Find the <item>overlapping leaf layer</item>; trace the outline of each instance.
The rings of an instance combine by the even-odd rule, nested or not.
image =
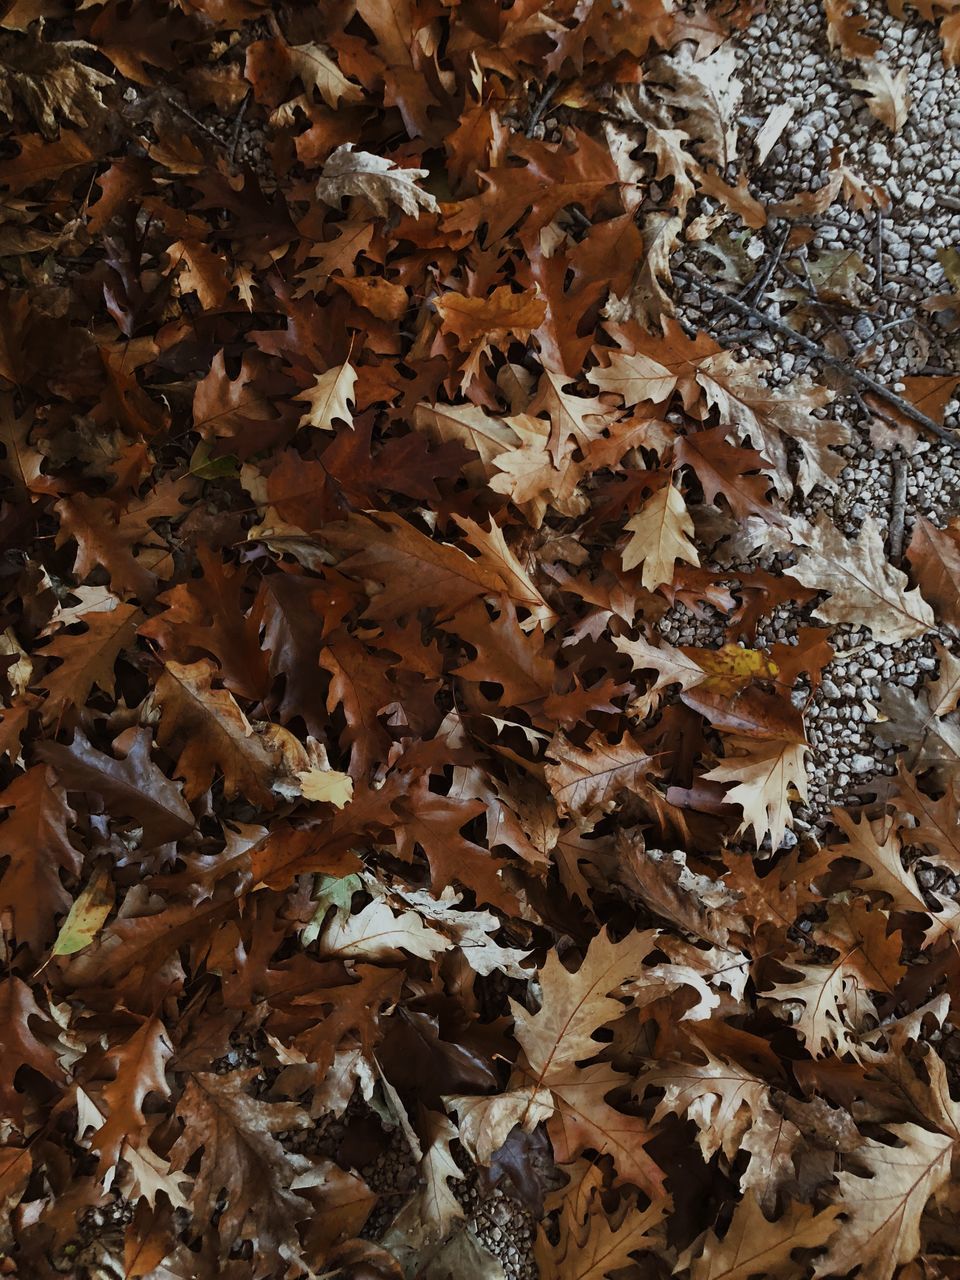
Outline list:
[[[0,109],[9,123],[0,232],[0,423],[3,527],[0,1076],[3,1274],[178,1279],[503,1274],[465,1226],[457,1184],[475,1166],[541,1220],[536,1260],[543,1277],[812,1275],[933,1276],[958,1236],[951,1176],[960,1130],[944,1052],[958,979],[958,909],[913,863],[957,873],[958,660],[946,647],[926,688],[890,690],[884,732],[905,750],[897,774],[837,817],[825,848],[789,836],[808,761],[802,710],[832,658],[831,627],[848,622],[895,643],[959,621],[960,530],[918,523],[904,570],[887,562],[882,530],[866,521],[858,540],[796,517],[794,499],[833,485],[850,432],[829,418],[830,392],[807,381],[771,391],[762,361],[739,361],[673,315],[670,251],[709,240],[726,215],[701,213],[701,194],[756,229],[768,218],[737,160],[738,83],[727,37],[755,4],[675,12],[669,0],[359,1],[303,6],[236,0],[87,4],[13,0],[0,32]],[[358,1172],[374,1116],[380,1146],[393,1134],[417,1170],[406,1197],[380,1197]],[[710,647],[670,646],[659,626],[673,609],[714,621],[724,638]],[[863,207],[884,197],[835,157],[824,191]],[[811,607],[792,643],[764,644],[764,621],[782,605]],[[781,216],[809,220],[823,195],[801,192]]]

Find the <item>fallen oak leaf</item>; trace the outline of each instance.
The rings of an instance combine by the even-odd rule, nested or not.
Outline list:
[[[403,951],[428,961],[451,946],[449,940],[425,924],[415,911],[405,911],[396,916],[384,899],[374,899],[354,915],[342,916],[337,914],[320,934],[319,943],[320,955],[331,958],[345,957],[379,961],[398,958]]]
[[[730,1224],[722,1240],[711,1233],[707,1238],[703,1251],[691,1267],[691,1280],[747,1280],[756,1275],[776,1275],[779,1280],[803,1275],[806,1268],[792,1260],[793,1250],[822,1248],[835,1236],[843,1234],[844,1225],[837,1221],[843,1211],[840,1206],[831,1206],[818,1213],[810,1206],[792,1201],[773,1223],[765,1217],[754,1193],[748,1192],[737,1206]]]
[[[775,741],[761,742],[731,737],[724,742],[727,752],[724,759],[703,775],[703,780],[732,784],[724,797],[726,803],[738,805],[744,816],[737,834],[752,830],[758,848],[768,834],[774,851],[781,847],[786,829],[792,825],[789,790],[794,789],[803,802],[808,798],[804,757],[809,748],[804,743]]]
[[[91,52],[94,47],[83,42],[61,42],[42,40],[35,31],[25,37],[7,32],[0,33],[0,114],[13,122],[16,99],[21,101],[38,125],[44,137],[51,139],[57,136],[59,114],[83,128],[93,124],[105,115],[105,106],[99,90],[113,85],[112,78],[82,63],[76,55],[81,48]]]
[[[606,1276],[636,1266],[635,1254],[657,1254],[663,1251],[665,1221],[672,1202],[666,1197],[657,1197],[642,1211],[629,1200],[610,1217],[595,1199],[584,1221],[580,1222],[574,1207],[573,1197],[567,1195],[562,1204],[558,1221],[558,1239],[552,1244],[541,1224],[538,1233],[534,1253],[542,1280],[602,1280]]]
[[[434,304],[441,321],[441,333],[452,333],[466,358],[463,374],[463,386],[467,385],[479,375],[481,359],[495,346],[502,347],[512,338],[525,340],[543,321],[546,314],[546,304],[536,289],[515,293],[506,285],[496,288],[487,298],[471,297],[449,291],[434,299]]]
[[[299,1178],[309,1178],[314,1167],[305,1156],[285,1150],[274,1134],[308,1127],[309,1120],[305,1112],[294,1102],[272,1102],[255,1098],[247,1090],[257,1072],[255,1068],[222,1074],[199,1072],[189,1074],[176,1110],[184,1128],[170,1152],[175,1171],[185,1169],[196,1152],[202,1150],[191,1201],[211,1214],[225,1193],[226,1203],[216,1229],[228,1250],[238,1239],[257,1238],[261,1250],[285,1242],[296,1248],[296,1223],[312,1214],[310,1202],[297,1192]]]
[[[317,376],[313,387],[308,388],[298,394],[295,399],[307,402],[310,407],[302,416],[299,423],[301,427],[309,425],[321,430],[334,431],[334,420],[339,420],[352,427],[353,419],[348,402],[355,399],[356,372],[348,361]]]
[[[960,526],[954,518],[944,530],[939,529],[924,516],[918,514],[906,555],[916,581],[925,600],[934,607],[942,620],[955,626],[960,626]]]
[[[434,213],[440,211],[436,199],[417,185],[417,179],[428,176],[427,169],[401,168],[391,161],[364,151],[354,151],[354,143],[346,142],[337,147],[326,160],[316,187],[317,198],[338,209],[344,196],[364,197],[379,217],[387,217],[390,204],[397,204],[408,217],[419,218],[422,212]]]
[[[27,134],[17,139],[20,150],[18,155],[5,160],[1,181],[14,195],[37,184],[58,179],[65,173],[82,166],[95,162],[95,157],[80,135],[70,130],[62,129],[58,141],[47,142],[37,135]]]
[[[907,86],[909,71],[904,67],[894,75],[886,63],[875,60],[861,63],[862,77],[850,80],[851,88],[862,92],[866,98],[868,110],[894,133],[898,133],[907,121],[910,102]]]
[[[659,586],[673,581],[676,561],[680,560],[698,567],[700,563],[699,555],[690,538],[695,529],[681,493],[669,478],[644,504],[640,511],[626,522],[625,529],[631,536],[622,553],[623,569],[629,571],[642,563],[642,584],[645,590],[654,591]]]
[[[185,779],[185,794],[188,800],[196,799],[210,786],[218,769],[222,772],[225,794],[230,798],[240,795],[265,808],[272,808],[276,802],[270,788],[281,772],[281,754],[256,733],[232,695],[227,690],[214,688],[215,664],[208,658],[191,664],[166,663],[154,689],[153,697],[161,713],[156,739],[162,747],[171,747],[178,753],[177,775]]]
[[[854,59],[867,58],[872,59],[880,48],[880,42],[873,37],[863,34],[870,22],[866,17],[852,10],[851,0],[824,0],[824,8],[827,21],[827,32],[828,40],[831,50],[839,48],[845,58]]]
[[[643,796],[651,790],[656,772],[653,766],[653,759],[633,736],[627,732],[619,742],[611,745],[600,732],[594,732],[583,749],[577,746],[560,733],[547,751],[549,758],[558,763],[545,765],[544,774],[561,814],[571,813],[579,819],[588,820],[611,809],[622,791],[627,790]]]
[[[41,763],[20,775],[0,795],[0,807],[8,811],[6,819],[0,826],[0,856],[7,860],[0,879],[0,906],[12,920],[12,932],[19,943],[28,945],[35,954],[56,936],[56,917],[67,912],[71,905],[71,897],[60,880],[61,869],[76,877],[81,871],[82,857],[70,841],[68,830],[76,818],[63,788],[55,783],[52,770]]]
[[[796,564],[789,573],[804,585],[830,594],[830,598],[814,610],[814,616],[828,623],[852,623],[867,626],[878,643],[892,643],[920,635],[936,625],[933,611],[917,589],[907,590],[907,576],[887,561],[880,532],[873,518],[868,516],[862,521],[858,538],[853,544],[842,535],[822,511],[814,524],[794,524],[790,537],[798,547]],[[784,538],[779,545],[787,545]]]
[[[835,1208],[847,1218],[841,1230],[836,1233],[825,1257],[816,1263],[815,1274],[818,1278],[848,1272],[856,1266],[868,1267],[877,1280],[891,1280],[898,1267],[913,1261],[921,1250],[920,1219],[928,1201],[949,1181],[954,1138],[910,1123],[885,1126],[898,1145],[886,1144],[867,1137],[855,1150],[852,1163],[867,1170],[868,1177],[847,1169],[837,1174],[838,1187],[834,1194]]]
[[[145,1018],[129,1038],[113,1045],[104,1054],[105,1061],[114,1071],[114,1078],[95,1092],[106,1113],[105,1123],[91,1136],[91,1145],[100,1152],[100,1176],[115,1166],[125,1142],[135,1142],[147,1122],[142,1108],[146,1097],[153,1092],[165,1098],[171,1093],[165,1072],[166,1064],[173,1052],[164,1024],[157,1016]]]
[[[531,1088],[511,1090],[488,1096],[448,1095],[443,1098],[445,1107],[457,1113],[459,1138],[473,1160],[487,1167],[517,1125],[529,1132],[553,1115],[554,1106],[549,1088]]]
[[[317,803],[330,803],[340,810],[349,803],[353,795],[353,780],[350,775],[339,771],[314,767],[296,774],[299,783],[301,795],[307,800]]]
[[[115,740],[114,748],[123,754],[119,757],[109,756],[95,748],[78,726],[71,743],[43,742],[38,745],[37,754],[54,768],[64,785],[71,791],[97,795],[107,801],[114,817],[132,819],[142,826],[144,843],[148,847],[174,841],[187,835],[195,828],[194,818],[178,787],[167,778],[150,757],[151,734],[146,728],[128,730]]]
[[[454,1223],[465,1216],[464,1210],[449,1184],[450,1180],[463,1180],[464,1176],[451,1151],[451,1144],[457,1137],[457,1130],[446,1115],[421,1107],[418,1126],[424,1137],[424,1151],[419,1167],[420,1185],[395,1217],[383,1237],[384,1244],[402,1258],[411,1254],[418,1258],[425,1249],[448,1236]]]
[[[346,77],[338,66],[321,45],[311,42],[300,45],[289,45],[285,50],[291,72],[300,78],[307,91],[316,90],[330,108],[336,109],[341,102],[362,102],[364,96],[362,88]]]
[[[621,1018],[627,1007],[609,994],[641,971],[642,961],[654,946],[654,931],[632,933],[616,944],[604,933],[593,940],[578,971],[570,973],[552,951],[541,971],[542,1002],[537,1013],[531,1014],[516,1002],[511,1001],[516,1027],[516,1037],[524,1052],[524,1063],[516,1071],[511,1087],[532,1085],[531,1104],[540,1088],[550,1089],[557,1109],[547,1124],[558,1160],[569,1163],[587,1146],[613,1157],[618,1180],[632,1182],[652,1196],[662,1193],[663,1173],[642,1148],[651,1134],[645,1119],[624,1113],[607,1103],[607,1096],[629,1079],[603,1061],[584,1068],[577,1064],[598,1054],[602,1045],[592,1037],[596,1028]]]

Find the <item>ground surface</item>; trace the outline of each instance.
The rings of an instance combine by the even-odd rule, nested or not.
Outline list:
[[[202,21],[162,7],[166,45],[112,3],[36,20],[26,0],[6,10],[2,52],[16,86],[5,153],[22,188],[5,203],[4,312],[4,520],[31,545],[5,551],[3,802],[0,875],[5,1032],[17,1029],[3,1084],[1,1273],[164,1280],[270,1280],[330,1273],[424,1280],[532,1280],[539,1273],[580,1280],[585,1256],[641,1255],[645,1276],[730,1274],[735,1240],[770,1233],[785,1260],[809,1245],[819,1275],[850,1272],[849,1239],[873,1241],[878,1276],[926,1251],[909,1280],[940,1280],[939,1257],[955,1257],[946,1153],[960,1153],[957,1006],[956,627],[912,625],[911,639],[879,643],[868,628],[814,614],[843,590],[829,580],[767,608],[802,552],[784,545],[780,507],[853,536],[872,518],[896,616],[908,566],[934,600],[940,584],[903,557],[919,516],[941,529],[960,509],[960,452],[904,426],[770,324],[787,318],[828,352],[895,389],[960,375],[960,341],[927,300],[948,290],[942,255],[960,242],[960,76],[944,67],[934,25],[864,8],[886,62],[909,73],[908,119],[891,132],[850,85],[858,69],[828,44],[823,6],[772,2],[732,37],[741,171],[764,207],[752,230],[703,190],[718,177],[696,120],[678,150],[695,176],[685,221],[670,214],[683,182],[653,182],[655,129],[683,123],[690,99],[629,117],[643,94],[614,39],[609,81],[579,67],[576,43],[543,75],[543,41],[567,41],[591,6],[553,4],[511,62],[488,5],[346,4],[343,11],[198,0]],[[770,430],[782,475],[707,393],[713,355],[686,369],[692,389],[645,369],[635,394],[616,389],[613,355],[663,356],[656,270],[688,340],[704,331],[737,355],[730,380],[761,356],[773,387],[830,386],[830,413],[850,434],[835,488],[797,484],[797,444]],[[883,211],[838,202],[786,222],[776,206],[819,188],[840,151],[851,174],[890,193]],[[727,489],[718,503],[683,452],[712,437],[764,516],[735,522]],[[67,116],[37,131],[16,58],[61,57]],[[669,493],[696,539],[647,578],[656,537],[631,526]],[[531,200],[483,202],[503,157],[549,174]],[[653,238],[647,214],[678,223],[676,251],[634,290]],[[68,90],[78,29],[88,108],[102,88],[112,108],[91,127]],[[911,1157],[924,1168],[878,1228],[874,1203]],[[537,201],[569,177],[558,163],[599,174],[541,218]],[[913,808],[891,787],[912,732]],[[722,583],[740,573],[743,606],[759,599],[757,639]],[[938,677],[949,685],[936,712],[910,702]],[[438,565],[468,582],[465,602],[436,587]],[[757,135],[784,110],[791,117],[765,158]],[[573,391],[542,404],[556,359]],[[775,758],[758,803],[743,779]],[[960,398],[929,411],[960,432]],[[636,249],[637,271],[611,251],[613,231]],[[95,628],[120,636],[103,659]]]
[[[751,187],[778,202],[810,187],[840,146],[858,174],[884,185],[892,197],[891,207],[880,216],[833,204],[823,213],[810,248],[860,255],[866,312],[847,319],[836,309],[810,331],[823,337],[837,323],[845,331],[848,351],[861,353],[861,366],[887,380],[908,374],[957,372],[957,349],[936,334],[920,304],[945,286],[937,251],[960,242],[960,72],[944,68],[936,29],[909,10],[903,22],[890,16],[883,4],[860,6],[883,43],[882,55],[894,69],[908,68],[912,100],[907,125],[895,136],[868,111],[863,98],[848,87],[857,69],[829,48],[822,4],[773,3],[738,39],[738,63],[745,83],[745,123],[758,130],[774,107],[788,105],[795,114],[764,165],[750,167]],[[810,811],[800,817],[819,828],[832,806],[845,803],[853,788],[892,763],[893,749],[873,731],[871,711],[885,685],[916,686],[932,668],[932,644],[927,639],[892,648],[872,643],[868,633],[839,630],[835,641],[857,652],[834,663],[810,708]],[[870,416],[843,390],[832,411],[855,430],[856,438],[845,450],[850,460],[833,495],[818,490],[815,500],[846,533],[854,534],[867,513],[887,529],[892,514],[895,469],[902,460],[906,468],[906,540],[918,513],[941,525],[960,509],[960,452],[936,440],[923,440],[904,449],[872,442]],[[760,353],[774,360],[773,382],[808,371],[829,381],[830,374],[758,324],[733,317],[712,326],[718,336],[738,332],[744,354]],[[690,323],[708,323],[715,300],[689,294],[683,297]],[[797,288],[781,271],[768,292],[764,310],[779,316],[778,292]],[[805,621],[804,611],[785,608],[778,617],[785,631]],[[774,221],[765,235],[764,257],[772,252],[780,230]],[[960,403],[954,398],[946,406],[946,425],[957,426]]]
[[[884,379],[923,373],[960,373],[960,349],[937,334],[920,304],[945,286],[936,250],[960,244],[960,70],[944,67],[936,29],[909,10],[903,21],[893,18],[881,2],[858,6],[884,44],[881,56],[895,68],[909,67],[911,102],[908,124],[894,136],[868,110],[863,98],[848,88],[856,67],[829,48],[822,4],[774,0],[736,41],[738,71],[746,85],[742,139],[752,191],[776,202],[816,185],[834,148],[842,147],[856,172],[887,187],[893,203],[880,217],[833,203],[821,216],[811,248],[856,254],[862,260],[865,308],[854,318],[835,310],[808,331],[820,338],[840,326],[849,352],[861,352],[862,367]],[[874,643],[866,630],[840,626],[832,638],[839,652],[806,710],[811,753],[808,759],[809,806],[797,808],[796,832],[822,834],[832,809],[850,803],[877,775],[894,772],[897,746],[876,733],[881,692],[892,684],[913,690],[935,669],[932,637],[891,646]],[[811,512],[825,508],[837,525],[852,535],[869,513],[888,531],[894,504],[895,470],[906,466],[905,541],[918,513],[941,525],[960,510],[960,451],[934,439],[901,448],[870,438],[875,419],[842,386],[831,412],[855,431],[855,441],[842,450],[850,460],[834,493],[817,490]],[[803,372],[829,382],[831,373],[759,324],[732,316],[695,286],[679,294],[679,315],[691,330],[703,327],[744,356],[760,355],[774,362],[770,382],[789,382]],[[682,608],[673,611],[660,630],[671,644],[707,644],[715,640],[717,631]],[[749,164],[753,138],[774,107],[791,106],[794,116],[763,165]],[[534,1276],[530,1261],[512,1257],[517,1235],[508,1228],[502,1239],[480,1215],[476,1230],[488,1248],[502,1256],[508,1278]],[[769,640],[786,639],[809,620],[809,610],[784,605],[765,634]],[[796,289],[796,281],[776,271],[762,308],[778,318],[780,291]],[[759,268],[775,249],[781,228],[773,219],[751,261]],[[960,399],[946,404],[944,425],[960,427]],[[950,876],[938,886],[953,895],[960,887]],[[938,883],[932,870],[925,883]]]

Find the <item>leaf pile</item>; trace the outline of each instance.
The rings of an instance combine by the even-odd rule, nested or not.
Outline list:
[[[789,836],[809,757],[801,711],[832,658],[831,627],[848,622],[891,644],[959,623],[960,529],[918,522],[903,570],[887,562],[883,531],[867,520],[857,540],[795,515],[795,499],[833,486],[850,432],[829,418],[830,392],[805,380],[772,391],[762,360],[739,361],[673,316],[671,250],[768,221],[737,156],[740,91],[728,37],[756,4],[676,12],[669,0],[356,2],[274,8],[256,0],[13,2],[0,32],[0,111],[6,120],[0,306],[3,569],[0,871],[3,1274],[235,1279],[503,1275],[465,1224],[458,1191],[474,1165],[539,1218],[536,1262],[543,1277],[808,1275],[941,1276],[958,1238],[952,1171],[960,1140],[950,1061],[959,908],[936,885],[959,872],[957,659],[946,647],[925,685],[888,690],[878,730],[901,750],[897,773],[836,814],[825,848]],[[837,155],[825,186],[779,209],[802,237],[823,201],[880,199]],[[417,1168],[404,1196],[366,1183],[372,1146],[398,1141]],[[722,644],[671,647],[659,626],[678,610],[718,623]],[[781,606],[808,608],[792,643],[763,644],[764,622]]]

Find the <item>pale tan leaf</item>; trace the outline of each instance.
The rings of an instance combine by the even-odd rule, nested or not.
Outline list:
[[[629,1201],[611,1219],[594,1197],[586,1218],[581,1223],[573,1197],[564,1198],[558,1224],[559,1236],[555,1244],[551,1242],[541,1226],[535,1248],[535,1255],[541,1280],[600,1280],[612,1273],[620,1274],[635,1270],[633,1254],[663,1251],[663,1226],[670,1203],[665,1197],[654,1200],[642,1211]]]
[[[299,393],[296,399],[307,402],[310,406],[300,419],[300,426],[309,425],[322,430],[334,431],[334,419],[352,426],[353,420],[348,401],[353,399],[357,375],[350,363],[346,362],[339,366],[335,366],[316,377],[314,386]]]
[[[421,918],[428,922],[460,948],[466,961],[474,971],[484,976],[499,972],[509,977],[525,981],[530,975],[530,970],[521,968],[520,962],[528,957],[529,952],[502,946],[491,936],[501,928],[501,920],[490,911],[458,909],[463,897],[450,886],[445,888],[439,898],[425,890],[408,890],[397,886],[392,895],[414,908]]]
[[[777,850],[782,843],[786,828],[792,826],[789,791],[793,787],[802,801],[807,799],[807,790],[804,757],[808,747],[803,743],[775,741],[763,742],[729,737],[724,741],[728,755],[711,770],[703,775],[704,779],[733,785],[725,796],[725,802],[742,807],[743,818],[738,835],[752,829],[757,846],[769,833],[772,849]]]
[[[409,216],[419,218],[421,211],[438,212],[439,206],[435,198],[417,185],[417,179],[427,177],[426,169],[401,168],[391,161],[364,151],[355,151],[352,143],[344,143],[335,149],[325,162],[316,190],[318,199],[337,208],[345,196],[357,196],[366,198],[379,217],[386,217],[391,205],[397,205]]]
[[[362,88],[347,78],[322,46],[312,41],[301,45],[290,46],[286,51],[291,68],[300,77],[306,89],[316,89],[330,107],[336,109],[341,100],[348,102],[361,102],[364,96]]]
[[[823,408],[833,400],[833,392],[800,378],[785,389],[775,391],[763,384],[762,377],[769,367],[761,360],[737,361],[730,352],[722,352],[700,362],[696,378],[706,393],[709,404],[718,410],[721,422],[733,429],[742,442],[749,440],[771,464],[769,473],[781,497],[791,497],[789,441],[794,441],[801,452],[796,474],[798,487],[805,495],[817,484],[830,488],[847,461],[831,447],[848,443],[852,437],[849,428],[833,421],[815,416],[815,411]]]
[[[656,673],[657,679],[650,689],[638,696],[633,705],[641,717],[647,717],[659,704],[661,691],[675,684],[684,690],[702,683],[708,678],[706,671],[680,649],[664,644],[653,646],[641,636],[635,640],[617,634],[612,640],[617,650],[630,659],[636,672],[651,671]]]
[[[864,517],[856,543],[849,541],[821,511],[814,524],[794,525],[793,542],[800,544],[796,565],[788,571],[804,585],[830,594],[830,598],[815,610],[815,616],[829,624],[849,623],[868,627],[876,641],[890,644],[921,635],[935,625],[934,614],[917,589],[907,590],[908,582],[906,575],[887,561],[879,528],[871,516]]]
[[[527,1087],[489,1096],[447,1095],[443,1100],[448,1109],[457,1112],[460,1139],[471,1157],[486,1167],[506,1141],[513,1129],[518,1125],[528,1132],[550,1117],[554,1110],[552,1096],[548,1088]]]
[[[325,770],[315,767],[296,774],[300,784],[300,793],[305,799],[320,803],[329,803],[341,809],[353,798],[353,780],[349,774],[333,770]]]
[[[623,552],[622,561],[625,571],[643,564],[642,583],[645,590],[654,591],[659,586],[673,581],[676,561],[680,560],[698,567],[700,562],[698,552],[690,539],[695,527],[678,489],[668,480],[644,505],[640,511],[628,521],[625,527],[631,536]]]
[[[416,911],[405,911],[396,916],[386,901],[376,898],[354,915],[346,916],[336,914],[321,933],[319,944],[321,954],[328,957],[360,957],[370,960],[396,959],[404,952],[428,960],[451,946],[450,942],[435,930],[425,925]]]
[[[631,354],[623,351],[612,351],[607,366],[591,369],[587,376],[590,382],[601,390],[619,395],[628,407],[648,401],[658,403],[670,398],[677,386],[678,375],[651,357],[642,353]]]
[[[506,419],[488,414],[477,405],[455,405],[418,403],[414,410],[413,425],[441,443],[455,441],[476,452],[480,459],[479,463],[470,463],[463,469],[466,475],[470,470],[476,466],[484,479],[489,479],[493,472],[493,463],[496,456],[516,446],[519,440]]]
[[[910,101],[907,89],[909,70],[905,67],[894,74],[887,63],[877,61],[861,62],[862,78],[850,79],[850,87],[863,93],[867,100],[867,105],[872,114],[894,133],[898,133],[907,121]]]
[[[728,41],[707,58],[697,61],[690,43],[681,44],[678,53],[657,59],[651,68],[650,77],[658,82],[657,93],[662,100],[683,112],[683,128],[704,155],[722,170],[737,157],[739,108],[744,85],[736,76],[736,51],[733,41]]]
[[[795,108],[788,104],[781,103],[773,107],[755,137],[754,144],[756,151],[756,161],[758,168],[764,164],[771,150],[774,147],[794,115]]]
[[[622,1016],[626,1005],[609,995],[639,972],[641,964],[654,945],[655,934],[653,930],[633,933],[616,944],[605,931],[593,940],[579,969],[572,973],[563,965],[554,951],[549,952],[540,974],[543,995],[540,1009],[533,1015],[515,1002],[511,1002],[516,1026],[516,1037],[524,1050],[531,1068],[546,1084],[561,1070],[598,1053],[602,1045],[592,1038],[597,1028]]]
[[[688,204],[695,194],[695,186],[690,174],[697,166],[694,158],[684,147],[683,143],[689,143],[690,139],[687,133],[678,129],[662,129],[653,124],[647,124],[645,150],[654,154],[657,160],[656,177],[661,182],[668,178],[673,180],[671,199],[681,220],[685,220]]]
[[[449,1185],[450,1180],[462,1180],[464,1175],[451,1154],[451,1142],[457,1138],[457,1129],[447,1117],[441,1113],[422,1109],[420,1126],[424,1144],[424,1153],[419,1166],[420,1184],[414,1194],[402,1208],[386,1232],[382,1242],[395,1253],[414,1254],[443,1239],[456,1221],[464,1216],[464,1211]]]
[[[867,1169],[869,1176],[860,1176],[846,1169],[837,1175],[839,1186],[835,1194],[836,1206],[847,1218],[825,1257],[816,1265],[816,1277],[843,1275],[857,1267],[872,1280],[890,1280],[899,1266],[911,1262],[921,1250],[920,1219],[930,1197],[946,1185],[950,1177],[953,1138],[910,1123],[886,1126],[899,1144],[895,1147],[866,1138],[856,1152],[856,1161]]]
[[[782,1215],[772,1222],[764,1218],[755,1195],[748,1193],[737,1207],[722,1242],[710,1233],[703,1252],[691,1269],[691,1280],[747,1280],[754,1276],[776,1276],[777,1280],[786,1280],[806,1274],[806,1265],[792,1261],[793,1250],[816,1248],[825,1244],[835,1233],[843,1236],[843,1229],[836,1220],[842,1210],[833,1206],[818,1214],[809,1206],[791,1202]]]

